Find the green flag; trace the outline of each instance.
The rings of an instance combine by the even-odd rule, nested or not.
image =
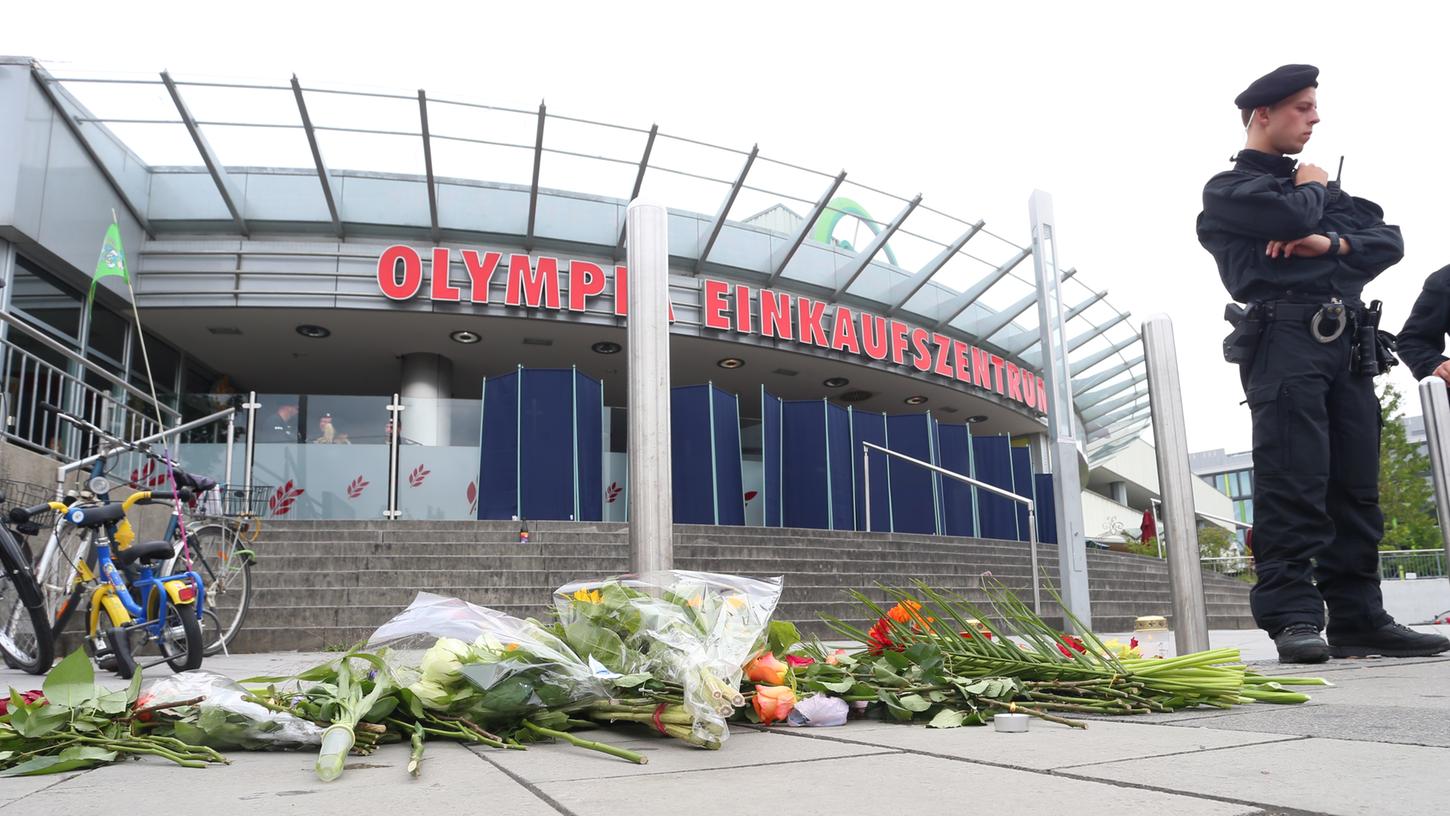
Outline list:
[[[122,241],[118,225],[113,222],[106,232],[88,296],[88,306],[93,300],[97,284],[103,278],[118,275],[129,282]]]

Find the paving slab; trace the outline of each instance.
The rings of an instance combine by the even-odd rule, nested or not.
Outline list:
[[[1446,806],[1445,768],[1450,766],[1450,749],[1331,739],[1306,739],[1205,752],[1101,764],[1058,772],[1074,778],[1108,780],[1341,816],[1443,816]]]
[[[1443,707],[1379,706],[1361,704],[1282,707],[1259,707],[1239,712],[1234,716],[1210,717],[1169,723],[1185,730],[1211,730],[1248,732],[1261,734],[1293,735],[1450,748],[1450,719]]]
[[[524,816],[558,816],[557,811],[533,793],[458,744],[429,743],[419,778],[412,778],[405,772],[410,750],[404,745],[384,746],[372,756],[350,758],[343,776],[331,783],[320,782],[313,771],[316,752],[262,753],[235,753],[232,766],[185,769],[151,758],[107,766],[75,775],[56,785],[57,777],[41,777],[54,787],[0,805],[2,816],[55,816],[95,812],[102,802],[123,803],[132,811],[148,797],[160,808],[202,813],[206,816],[270,816],[274,814],[414,814],[424,807],[431,812],[478,812],[482,803],[488,803],[488,812]],[[0,780],[0,787],[5,793],[16,780]]]
[[[683,772],[763,766],[782,766],[825,759],[892,752],[898,749],[844,742],[787,740],[762,731],[735,728],[720,750],[706,750],[690,746],[676,739],[653,735],[645,731],[605,729],[584,733],[591,738],[644,754],[650,759],[647,765],[636,765],[612,756],[564,744],[531,745],[527,752],[505,751],[476,746],[470,749],[497,767],[506,770],[522,782],[536,784],[566,780],[625,778]]]
[[[1292,738],[1273,733],[1257,734],[1245,731],[1218,730],[1207,728],[1171,728],[1111,721],[1094,721],[1084,730],[1056,724],[1034,721],[1026,734],[997,733],[991,726],[932,730],[919,725],[880,723],[851,723],[839,728],[791,728],[771,729],[780,736],[796,737],[811,741],[836,741],[995,764],[1014,768],[1044,770],[1080,765],[1090,761],[1124,760],[1247,745]]]
[[[628,814],[632,816],[736,816],[764,806],[772,812],[816,813],[849,816],[927,812],[1061,816],[1065,811],[1077,816],[1224,816],[1262,812],[1254,806],[999,768],[927,756],[889,754],[831,759],[787,766],[766,764],[745,769],[713,769],[631,777],[553,782],[539,785],[540,791],[570,812],[584,814]],[[779,737],[773,739],[794,744],[813,742]]]

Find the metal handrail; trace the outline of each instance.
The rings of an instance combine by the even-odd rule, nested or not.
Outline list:
[[[117,377],[104,367],[86,358],[75,351],[47,336],[5,310],[0,310],[0,321],[19,329],[51,350],[84,367],[122,389],[133,396],[142,400],[174,418],[180,418],[180,413],[169,406],[155,402],[151,395]]]
[[[236,412],[236,407],[230,407],[201,418],[163,430],[158,433],[130,442],[122,441],[118,444],[104,451],[79,460],[61,465],[57,469],[57,498],[63,497],[65,479],[71,473],[81,469],[100,459],[128,451],[136,451],[143,446],[192,429],[206,425],[224,418],[231,418]],[[104,436],[116,438],[107,432]]]
[[[1421,400],[1428,446],[1428,452],[1431,462],[1437,513],[1445,552],[1450,558],[1450,432],[1450,398],[1447,394],[1446,383],[1437,376],[1431,375],[1420,380],[1418,386]]]
[[[961,474],[869,442],[862,441],[863,470],[863,494],[865,498],[865,524],[867,532],[871,532],[870,452],[874,450],[907,462],[1002,497],[1025,505],[1028,513],[1029,538],[1034,610],[1035,614],[1041,614],[1040,575],[1037,548],[1038,542],[1035,505],[1035,500],[1025,497]]]

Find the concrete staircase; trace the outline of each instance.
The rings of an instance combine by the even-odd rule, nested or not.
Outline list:
[[[517,522],[268,521],[258,542],[251,610],[232,651],[311,650],[348,646],[366,637],[424,590],[458,597],[518,616],[547,616],[553,590],[570,581],[621,574],[628,570],[627,525],[606,523],[532,522],[529,544],[519,544]],[[818,615],[830,615],[866,629],[871,623],[863,606],[847,597],[847,590],[862,589],[875,599],[885,598],[876,583],[906,587],[917,578],[976,603],[984,601],[978,578],[986,570],[1031,603],[1030,564],[1027,544],[992,540],[811,530],[676,525],[675,555],[678,568],[759,576],[785,576],[785,589],[776,617],[797,622],[807,631],[829,635]],[[1088,552],[1095,631],[1129,632],[1137,615],[1170,613],[1169,588],[1164,561],[1114,552]],[[1246,583],[1207,572],[1203,574],[1210,628],[1252,628]],[[1056,583],[1056,546],[1039,546],[1041,568]],[[1060,625],[1061,611],[1044,591],[1043,616]]]

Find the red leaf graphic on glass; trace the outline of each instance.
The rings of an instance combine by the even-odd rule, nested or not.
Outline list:
[[[470,507],[470,513],[475,512],[478,492],[477,487],[475,482],[470,482],[466,489],[466,497],[468,500]]]
[[[748,491],[744,493],[744,501],[748,503],[748,502],[752,500],[758,495],[758,491]]]
[[[155,470],[156,462],[152,461],[146,464],[145,467],[139,470],[133,470],[130,475],[129,486],[134,489],[139,489],[143,481],[149,484],[149,480]]]
[[[286,484],[279,488],[269,500],[269,508],[272,514],[277,516],[284,515],[291,510],[297,498],[304,494],[304,489],[296,487],[293,480],[289,480]]]
[[[408,478],[410,485],[415,488],[421,486],[426,478],[432,472],[427,470],[424,466],[420,464],[411,471]]]
[[[614,503],[622,491],[617,482],[612,482],[610,486],[607,489],[607,503]]]
[[[346,489],[346,493],[349,499],[357,499],[370,484],[360,475],[351,481]]]

